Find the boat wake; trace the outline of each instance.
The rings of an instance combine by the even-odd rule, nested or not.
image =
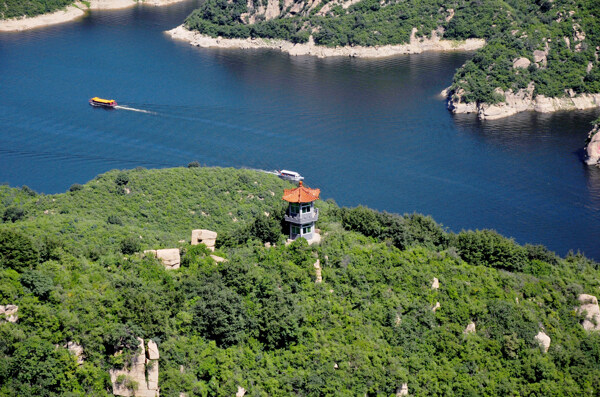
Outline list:
[[[126,106],[118,105],[113,108],[118,109],[127,110],[137,112],[149,114],[157,114],[156,112],[140,109],[130,107]]]

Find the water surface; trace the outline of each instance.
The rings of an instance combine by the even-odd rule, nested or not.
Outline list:
[[[206,165],[295,170],[305,175],[308,186],[321,188],[323,196],[346,206],[364,205],[386,211],[427,213],[452,230],[492,228],[523,243],[542,243],[561,254],[578,249],[600,260],[600,170],[587,167],[581,161],[583,141],[598,110],[547,114],[524,113],[502,120],[481,122],[471,115],[452,116],[445,108],[438,91],[450,84],[454,70],[472,55],[431,53],[374,60],[331,58],[293,57],[273,51],[248,51],[200,49],[172,40],[162,32],[178,25],[197,4],[196,0],[163,8],[138,6],[127,10],[94,12],[80,21],[18,34],[0,34],[0,181],[49,193],[66,191],[72,183],[82,183],[107,170],[119,168],[180,166],[194,160]],[[123,110],[109,111],[91,108],[86,101],[93,96],[108,97],[146,113]]]

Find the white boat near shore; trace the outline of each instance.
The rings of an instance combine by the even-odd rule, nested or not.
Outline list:
[[[277,173],[278,176],[283,179],[293,181],[301,181],[305,178],[298,173],[294,171],[286,170],[278,170]]]

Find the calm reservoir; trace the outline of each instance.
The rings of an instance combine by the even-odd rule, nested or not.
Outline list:
[[[472,55],[432,53],[375,60],[336,58],[293,57],[273,51],[249,51],[200,49],[170,39],[163,32],[180,24],[197,4],[196,0],[162,8],[140,6],[120,11],[96,11],[79,21],[23,33],[0,34],[0,181],[15,186],[27,185],[43,193],[65,192],[72,183],[84,183],[96,175],[115,168],[180,166],[196,159],[204,165],[296,170],[305,176],[307,185],[322,188],[322,196],[345,206],[363,205],[392,212],[418,212],[429,214],[451,230],[492,228],[523,243],[541,243],[563,255],[572,248],[600,261],[600,169],[591,169],[581,162],[583,142],[599,110],[548,114],[523,113],[503,120],[479,122],[473,115],[452,116],[437,93],[451,82],[453,71]],[[113,99],[130,108],[111,111],[93,108],[86,102],[93,96]]]

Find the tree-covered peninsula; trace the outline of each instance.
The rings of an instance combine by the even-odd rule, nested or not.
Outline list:
[[[2,19],[19,18],[24,16],[31,17],[56,11],[74,3],[76,0],[0,0],[0,20]]]
[[[600,45],[599,21],[600,3],[595,0],[562,0],[556,1],[494,0],[460,1],[410,0],[331,0],[300,1],[286,0],[207,0],[187,18],[185,24],[190,29],[212,37],[282,39],[297,43],[305,43],[311,39],[319,46],[381,46],[402,44],[433,36],[454,40],[459,45],[460,41],[475,38],[486,39],[487,45],[476,52],[473,58],[457,71],[448,93],[451,109],[458,112],[478,111],[483,118],[487,111],[480,106],[485,104],[507,103],[518,111],[528,109],[550,112],[559,108],[580,108],[600,105],[600,97],[588,97],[584,95],[600,93],[600,70],[598,56]],[[504,109],[494,114],[493,110],[487,112],[488,118],[512,112]],[[554,103],[543,98],[576,98]],[[540,96],[540,104],[534,102]]]
[[[597,395],[600,391],[600,333],[593,296],[600,295],[600,265],[577,253],[561,258],[542,246],[521,245],[490,230],[451,233],[425,215],[381,213],[364,207],[340,208],[331,200],[317,202],[321,243],[309,246],[303,238],[286,246],[281,226],[284,208],[282,192],[291,185],[271,175],[248,170],[193,167],[158,170],[110,171],[83,185],[75,184],[65,194],[40,195],[27,188],[0,187],[0,323],[0,396],[111,395],[113,387],[110,374],[142,365],[141,381],[120,374],[112,379],[128,392],[143,390],[144,378],[158,374],[158,387],[162,396],[217,396],[416,395],[472,396],[477,395]],[[182,266],[171,271],[145,249],[178,248]],[[191,229],[209,229],[219,233],[214,253],[204,245],[190,245]]]

